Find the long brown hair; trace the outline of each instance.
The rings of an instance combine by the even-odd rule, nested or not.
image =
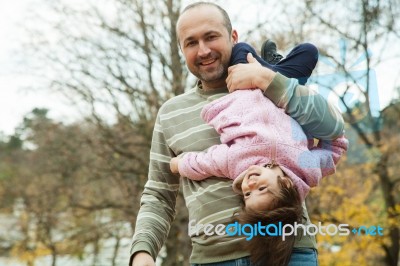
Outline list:
[[[293,224],[301,221],[302,213],[302,207],[299,194],[290,178],[278,176],[278,185],[280,188],[279,192],[275,195],[273,203],[265,210],[252,210],[244,206],[237,217],[238,222],[242,224],[256,224],[260,222],[264,227],[274,223],[277,227],[280,221],[283,228],[285,224]],[[281,236],[271,236],[267,234],[266,236],[255,236],[244,244],[244,248],[250,252],[252,263],[256,265],[268,265],[277,266],[288,265],[294,244],[294,235],[287,236],[284,242]]]

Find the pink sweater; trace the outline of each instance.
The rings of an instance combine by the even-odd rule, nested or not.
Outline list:
[[[304,199],[311,187],[317,186],[321,178],[335,172],[335,166],[342,155],[347,150],[348,140],[343,136],[331,141],[320,141],[316,148],[313,144],[313,139],[308,140],[301,127],[298,123],[264,96],[260,89],[253,90],[238,90],[205,105],[201,113],[202,118],[220,134],[220,139],[222,144],[213,146],[203,152],[193,152],[185,153],[179,162],[178,166],[180,174],[193,180],[202,180],[210,176],[236,178],[251,165],[262,165],[273,162],[279,165],[284,172],[292,179],[302,199]]]

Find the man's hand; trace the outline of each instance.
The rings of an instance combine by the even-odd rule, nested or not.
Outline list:
[[[155,266],[155,263],[152,257],[146,252],[140,252],[136,253],[132,261],[131,266]]]
[[[239,64],[232,66],[228,68],[228,76],[226,80],[227,86],[229,91],[232,92],[238,89],[248,89],[259,88],[265,91],[272,81],[276,73],[269,69],[263,66],[249,53],[247,57],[249,64]]]
[[[178,164],[180,159],[177,157],[175,157],[171,159],[170,164],[170,168],[171,172],[175,174],[179,174]]]

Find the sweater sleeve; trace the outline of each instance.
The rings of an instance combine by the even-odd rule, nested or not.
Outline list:
[[[166,239],[172,222],[175,216],[175,206],[179,188],[179,177],[171,173],[169,165],[170,159],[175,156],[167,144],[164,135],[160,120],[158,115],[154,128],[150,154],[148,180],[145,185],[141,200],[141,206],[138,215],[130,253],[131,255],[131,261],[135,252],[144,251],[148,253],[155,259]]]
[[[304,199],[308,193],[311,187],[317,186],[322,178],[335,173],[337,164],[342,155],[344,154],[348,146],[348,140],[343,136],[341,136],[331,141],[324,140],[319,142],[318,146],[311,148],[309,152],[302,154],[297,162],[290,167],[281,166],[285,173],[291,177],[295,184],[302,200]]]
[[[319,158],[321,171],[321,177],[326,177],[326,176],[334,174],[336,170],[336,166],[343,154],[347,151],[348,147],[348,140],[343,135],[333,140],[320,140],[317,147],[311,149],[311,151],[315,157]]]
[[[311,134],[314,138],[331,140],[341,136],[344,128],[344,120],[339,110],[334,105],[330,103],[319,93],[305,86],[299,85],[297,79],[290,79],[278,73],[277,73],[269,87],[265,90],[264,95],[267,97],[279,107],[284,108],[286,113],[296,120],[303,128],[305,132]]]
[[[229,172],[228,164],[228,160],[229,146],[225,144],[218,145],[214,145],[207,150],[203,152],[189,152],[184,154],[179,161],[178,167],[180,175],[181,175],[190,179],[199,181],[211,176],[222,177],[227,177],[233,179]]]

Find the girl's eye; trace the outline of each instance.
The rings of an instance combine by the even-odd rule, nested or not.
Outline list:
[[[248,195],[249,197],[251,193],[250,192],[246,192],[244,195],[247,197]]]
[[[259,191],[262,191],[268,187],[261,187],[260,186]]]

